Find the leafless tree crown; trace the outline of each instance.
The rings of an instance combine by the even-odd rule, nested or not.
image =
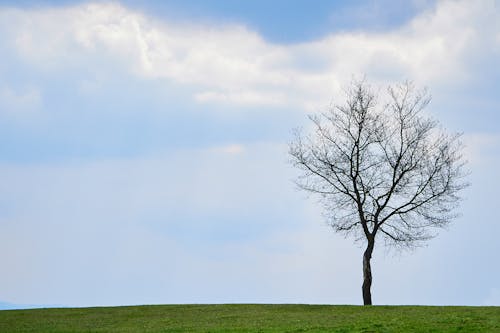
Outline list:
[[[319,195],[329,224],[338,232],[355,236],[357,240],[368,240],[382,237],[387,244],[408,247],[418,246],[424,241],[434,236],[434,227],[445,227],[454,216],[453,212],[459,201],[458,192],[467,185],[464,179],[464,162],[459,134],[448,134],[440,126],[438,122],[424,115],[422,111],[431,99],[425,90],[416,90],[410,81],[388,88],[385,102],[378,101],[371,88],[363,82],[353,84],[347,92],[346,104],[332,107],[326,112],[310,117],[314,129],[308,134],[303,134],[301,130],[296,130],[294,139],[291,143],[289,151],[292,163],[302,171],[296,183],[300,188]]]

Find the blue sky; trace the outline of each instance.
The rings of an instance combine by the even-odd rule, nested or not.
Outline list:
[[[146,14],[159,16],[171,20],[196,21],[211,22],[215,24],[226,23],[244,24],[270,41],[283,43],[300,42],[306,40],[310,40],[327,35],[333,31],[370,29],[383,30],[401,25],[425,8],[435,4],[432,0],[409,1],[405,3],[390,0],[368,1],[363,0],[343,1],[315,1],[312,5],[311,1],[301,0],[289,1],[283,0],[267,1],[221,0],[177,1],[173,0],[153,1],[126,0],[121,3],[132,9],[139,10]],[[83,1],[61,0],[54,1],[48,0],[43,1],[21,0],[16,2],[16,6],[21,6],[25,8],[86,3]]]
[[[52,1],[1,1],[0,12],[0,183],[0,307],[24,304],[80,306],[167,303],[204,303],[239,302],[361,304],[361,247],[334,234],[326,227],[315,199],[295,190],[292,180],[296,174],[288,163],[287,146],[293,127],[307,126],[307,115],[326,108],[332,101],[342,103],[342,88],[355,76],[363,76],[379,87],[407,79],[429,89],[434,99],[426,110],[449,130],[463,132],[472,185],[466,192],[457,221],[426,246],[411,253],[396,254],[379,247],[374,257],[374,302],[378,304],[435,304],[500,305],[499,267],[491,264],[491,254],[500,251],[495,234],[500,231],[496,214],[500,139],[499,114],[500,4],[496,1],[320,1],[316,2],[252,1],[169,1],[147,2],[128,0],[120,2]]]

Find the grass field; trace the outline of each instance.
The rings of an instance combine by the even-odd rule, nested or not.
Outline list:
[[[141,306],[119,307],[44,309],[22,310],[8,310],[0,311],[0,332],[59,332],[63,333],[78,332],[367,332],[500,332],[500,307],[438,307],[416,306],[374,306],[370,307],[352,306],[299,305],[163,305],[159,306]]]

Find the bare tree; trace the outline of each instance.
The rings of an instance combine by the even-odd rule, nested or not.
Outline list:
[[[466,186],[464,166],[465,162],[461,153],[462,147],[458,134],[447,134],[436,121],[424,115],[422,111],[431,99],[425,90],[416,90],[410,81],[387,88],[386,102],[377,99],[371,88],[365,82],[356,82],[348,89],[346,105],[330,107],[327,112],[310,117],[314,131],[305,135],[298,129],[289,148],[292,164],[302,171],[297,181],[300,188],[318,195],[323,206],[325,217],[334,230],[367,244],[363,256],[363,279],[362,292],[364,305],[372,305],[371,291],[372,277],[370,262],[376,241],[383,240],[386,245],[401,248],[412,248],[435,236],[435,229],[444,227],[456,216],[453,212],[459,201],[458,192]]]

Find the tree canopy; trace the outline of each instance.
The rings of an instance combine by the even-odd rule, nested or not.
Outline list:
[[[382,238],[386,245],[406,248],[418,246],[435,235],[435,229],[444,227],[456,216],[455,211],[459,201],[459,192],[468,185],[463,178],[466,174],[460,134],[446,132],[437,121],[424,113],[424,109],[431,100],[426,90],[417,90],[410,81],[388,87],[387,94],[377,97],[365,82],[356,82],[346,92],[346,104],[332,106],[325,112],[309,117],[312,122],[312,130],[306,134],[297,129],[289,151],[293,165],[302,171],[296,182],[301,189],[319,195],[327,221],[335,231],[352,236],[358,241],[366,241],[367,247],[364,256],[365,281],[371,286],[371,269],[369,263],[375,242]],[[371,295],[366,294],[363,287],[364,302],[371,304]]]

